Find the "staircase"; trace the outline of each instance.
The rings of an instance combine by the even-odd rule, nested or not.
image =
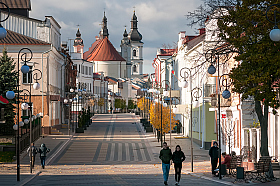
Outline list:
[[[272,162],[272,165],[273,171],[280,171],[280,167],[279,162]]]
[[[68,124],[64,124],[60,125],[63,126],[60,128],[64,129],[68,129]]]
[[[51,128],[51,135],[62,135],[64,134],[55,128]]]

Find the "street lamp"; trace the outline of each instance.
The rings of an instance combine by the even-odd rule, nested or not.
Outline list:
[[[10,9],[5,3],[1,2],[0,3],[0,4],[5,5],[3,6],[7,7],[8,11],[8,14],[6,18],[2,20],[0,20],[0,39],[4,39],[6,37],[7,33],[6,29],[2,26],[1,22],[2,22],[6,21],[9,17],[10,13]],[[0,10],[0,15],[1,13],[1,8]]]
[[[192,76],[191,69],[186,67],[185,67],[180,70],[180,75],[184,80],[182,84],[184,88],[187,88],[188,84],[187,80],[189,77],[190,82],[190,86],[191,100],[190,117],[191,133],[191,172],[193,172],[193,119],[192,114],[193,98],[195,98],[195,101],[199,101],[198,100],[202,95],[202,90],[198,87],[196,87],[192,89]]]
[[[219,164],[221,167],[221,134],[220,115],[220,100],[221,102],[220,93],[220,79],[221,77],[222,79],[222,86],[226,87],[227,88],[223,91],[222,96],[225,100],[226,99],[230,98],[231,94],[228,90],[228,88],[231,84],[231,80],[229,83],[228,80],[223,77],[228,76],[228,74],[224,74],[220,77],[219,66],[220,66],[219,61],[219,57],[220,53],[214,50],[214,49],[212,50],[208,50],[205,55],[205,57],[206,61],[210,60],[210,65],[208,69],[208,73],[212,75],[213,74],[216,72],[216,67],[213,65],[215,61],[217,64],[218,87],[218,93],[217,91],[218,97],[218,114],[217,118],[218,128],[218,132],[219,150]],[[222,179],[221,171],[219,171],[219,179]],[[215,59],[213,62],[213,58],[216,58]],[[214,57],[217,55],[217,58]],[[210,55],[210,57],[208,56],[206,55]],[[210,51],[210,53],[207,52]]]
[[[21,67],[21,71],[23,74],[27,74],[29,71],[29,67],[27,64],[32,58],[32,53],[30,49],[26,48],[22,48],[18,53],[17,67],[17,71],[19,74],[20,58],[23,63],[25,64]],[[20,154],[19,156],[20,151],[20,147],[19,142],[20,144],[19,135],[20,137],[19,133],[18,126],[17,124],[17,143],[16,147],[17,155],[17,181],[20,181]],[[16,88],[17,96],[17,121],[19,124],[20,117],[19,119],[20,105],[19,107],[20,102],[20,98],[19,81],[19,75],[18,75]],[[15,97],[15,93],[11,90],[9,91],[7,91],[6,96],[8,99],[12,99]],[[29,50],[27,51],[31,53],[31,56],[28,60],[27,57],[27,52],[24,52],[24,50]],[[15,124],[13,128],[16,129],[16,128]],[[2,3],[0,2],[0,4],[4,4]]]
[[[270,38],[271,40],[277,42],[275,41],[280,41],[280,30],[277,25],[280,21],[280,20],[277,21],[276,17],[278,12],[280,11],[273,10],[273,20],[270,20],[268,16],[268,12],[274,7],[276,7],[278,6],[279,9],[280,4],[273,4],[269,6],[266,10],[266,19],[270,22],[274,24],[274,26],[273,28],[270,32]]]

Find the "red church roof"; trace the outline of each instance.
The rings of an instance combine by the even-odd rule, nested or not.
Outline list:
[[[93,48],[92,52],[87,56],[84,56],[87,61],[125,61],[125,60],[117,51],[107,37],[106,37],[101,40],[100,40],[96,46],[93,45],[91,48]],[[86,54],[86,53],[87,52],[83,53]]]

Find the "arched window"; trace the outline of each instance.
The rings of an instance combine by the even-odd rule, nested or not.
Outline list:
[[[137,72],[137,66],[135,65],[133,65],[133,72]]]
[[[136,49],[134,49],[133,52],[133,56],[136,56]]]

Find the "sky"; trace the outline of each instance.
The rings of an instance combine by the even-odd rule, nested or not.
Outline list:
[[[98,35],[101,28],[101,23],[103,16],[105,10],[108,23],[109,39],[117,50],[120,51],[120,42],[123,37],[123,33],[126,25],[128,32],[130,29],[130,23],[134,9],[138,20],[138,29],[142,36],[142,40],[144,43],[143,53],[144,61],[144,68],[143,73],[153,73],[154,69],[152,65],[153,60],[156,56],[157,49],[162,48],[163,43],[164,44],[173,46],[178,40],[178,33],[185,30],[187,35],[194,35],[197,31],[193,28],[187,26],[187,20],[185,15],[193,11],[201,4],[201,0],[117,0],[31,0],[31,6],[30,17],[33,18],[43,20],[45,16],[53,16],[60,25],[61,27],[61,31],[62,41],[68,41],[68,45],[70,43],[70,39],[75,39],[75,35],[77,31],[78,25],[84,41],[84,51],[87,51],[88,49],[95,40],[95,36]]]

